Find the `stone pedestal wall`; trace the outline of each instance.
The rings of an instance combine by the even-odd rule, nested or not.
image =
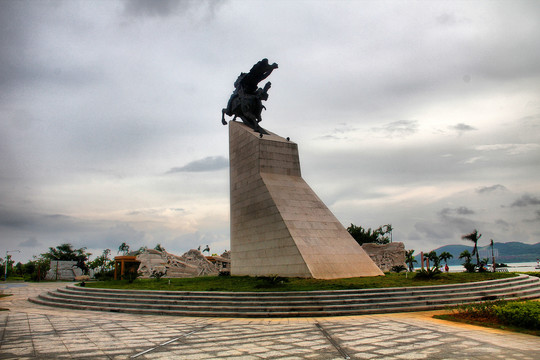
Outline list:
[[[82,271],[77,265],[77,261],[64,261],[50,260],[50,269],[47,273],[45,279],[48,280],[56,280],[73,281],[77,277],[83,275]]]
[[[298,145],[272,133],[262,137],[244,124],[237,122],[229,122],[230,150],[231,224],[231,275],[275,275],[294,277],[304,277],[325,279],[384,275],[381,271],[301,177]]]
[[[388,244],[380,245],[372,243],[367,243],[362,245],[362,247],[382,271],[386,272],[391,270],[393,266],[397,266],[402,265],[407,268],[405,261],[405,248],[403,242],[394,242]]]
[[[169,253],[166,251],[160,251],[152,249],[147,249],[142,253],[137,255],[137,259],[140,263],[138,270],[141,274],[141,278],[149,278],[156,272],[162,273],[164,278],[179,278],[205,276],[218,275],[219,271],[219,267],[215,264],[211,262],[198,250],[192,249],[180,256]]]

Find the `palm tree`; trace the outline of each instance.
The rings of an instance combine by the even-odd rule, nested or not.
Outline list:
[[[383,227],[385,227],[385,231],[386,233],[390,233],[390,243],[394,242],[393,241],[393,237],[392,234],[393,228],[391,224],[388,224]]]
[[[414,269],[414,263],[417,263],[417,260],[413,257],[414,249],[410,249],[412,250],[407,250],[405,253],[405,262],[408,264],[409,268],[409,272],[412,272]]]
[[[124,254],[122,255],[127,255],[129,252],[129,245],[124,242],[119,246],[118,251],[118,253],[122,252]]]
[[[433,268],[434,268],[438,269],[440,265],[440,261],[439,257],[435,251],[430,251],[426,256],[432,263]]]
[[[490,239],[491,250],[492,254],[492,268],[495,273],[496,265],[494,253],[494,243],[493,239]]]
[[[475,228],[472,233],[465,235],[461,236],[462,239],[471,241],[475,244],[474,245],[472,256],[476,255],[477,263],[476,265],[478,266],[480,265],[480,261],[479,256],[477,244],[482,235],[483,234],[478,234],[478,232]]]
[[[466,262],[470,262],[471,260],[471,255],[469,251],[467,250],[465,250],[460,254],[459,259],[463,259]]]
[[[453,255],[448,252],[444,251],[439,255],[439,259],[442,261],[444,261],[446,265],[448,265],[447,262],[450,258],[453,258]]]
[[[462,264],[465,268],[467,272],[474,272],[475,268],[475,265],[471,263],[471,259],[472,255],[471,254],[468,250],[465,250],[460,254],[459,259],[464,259],[464,263]]]

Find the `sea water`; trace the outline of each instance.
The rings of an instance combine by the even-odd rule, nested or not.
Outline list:
[[[538,262],[524,262],[522,263],[507,263],[508,267],[504,267],[510,272],[540,272],[540,269],[534,269]],[[461,265],[453,265],[449,267],[449,272],[462,272],[466,269]],[[490,269],[492,264],[488,264],[486,268]],[[442,266],[444,272],[444,263]]]

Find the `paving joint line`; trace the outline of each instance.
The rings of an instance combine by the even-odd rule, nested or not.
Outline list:
[[[61,342],[64,347],[72,359],[73,357],[73,355],[69,349],[61,335],[58,331],[54,325],[53,320],[52,322],[49,316],[50,315],[44,314],[44,316],[47,320],[51,326],[56,336]]]
[[[0,349],[2,345],[3,344],[6,332],[8,322],[10,315],[9,313],[8,313],[5,320],[3,328],[2,335],[0,339]]]
[[[142,355],[146,354],[159,348],[165,346],[182,338],[185,338],[193,334],[201,331],[213,325],[211,324],[206,324],[206,325],[197,329],[193,330],[188,333],[170,340],[160,344],[156,346],[146,350],[138,353],[134,355],[130,356],[130,358],[136,358]]]
[[[38,356],[37,355],[37,353],[33,337],[31,324],[30,323],[30,319],[27,313],[26,315],[26,321],[28,326],[28,330],[30,334],[30,339],[32,346],[32,352],[34,357]]]
[[[112,359],[112,357],[107,354],[103,349],[101,349],[99,345],[88,336],[87,332],[83,331],[83,328],[73,321],[73,318],[67,318],[67,321],[78,330],[79,333],[84,335],[89,342],[94,345],[95,348],[105,355],[108,359]],[[90,326],[87,327],[90,328]]]
[[[75,330],[82,331],[82,327],[74,325],[76,327],[71,327],[58,330],[54,328],[51,323],[52,330],[40,332],[39,333],[40,336],[51,335],[57,335],[55,336],[63,335],[63,333],[68,333]],[[8,321],[8,316],[5,321],[2,335],[0,338],[0,344],[7,342],[4,335],[5,335]],[[29,334],[20,336],[19,339],[32,339],[32,332],[29,328]],[[46,314],[38,314],[45,318],[50,321],[50,320]],[[24,314],[28,315],[28,313],[18,313],[20,314]],[[85,327],[90,329],[90,326]],[[28,317],[26,320],[30,320]],[[70,320],[71,324],[73,322]],[[36,314],[31,314],[34,315]],[[65,318],[68,319],[70,318]]]
[[[322,333],[334,347],[344,359],[348,360],[351,359],[350,357],[337,342],[318,322],[315,322],[315,325]]]

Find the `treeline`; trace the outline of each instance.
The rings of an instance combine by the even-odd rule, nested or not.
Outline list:
[[[111,258],[111,249],[104,249],[102,253],[93,260],[89,262],[89,258],[92,254],[88,252],[86,247],[76,249],[70,243],[65,243],[54,247],[49,247],[48,252],[33,257],[33,259],[24,264],[20,262],[15,263],[9,253],[6,259],[0,257],[0,266],[4,273],[7,271],[7,277],[11,280],[39,281],[44,280],[50,268],[51,261],[75,261],[74,266],[80,268],[83,274],[87,275],[91,272],[95,278],[102,279],[112,278],[114,275],[114,258]],[[131,252],[129,245],[124,242],[118,248],[118,254],[127,255],[135,255],[145,250],[147,247],[142,247],[135,251]],[[154,249],[161,251],[166,250],[158,243]],[[6,274],[1,278],[4,279]]]

